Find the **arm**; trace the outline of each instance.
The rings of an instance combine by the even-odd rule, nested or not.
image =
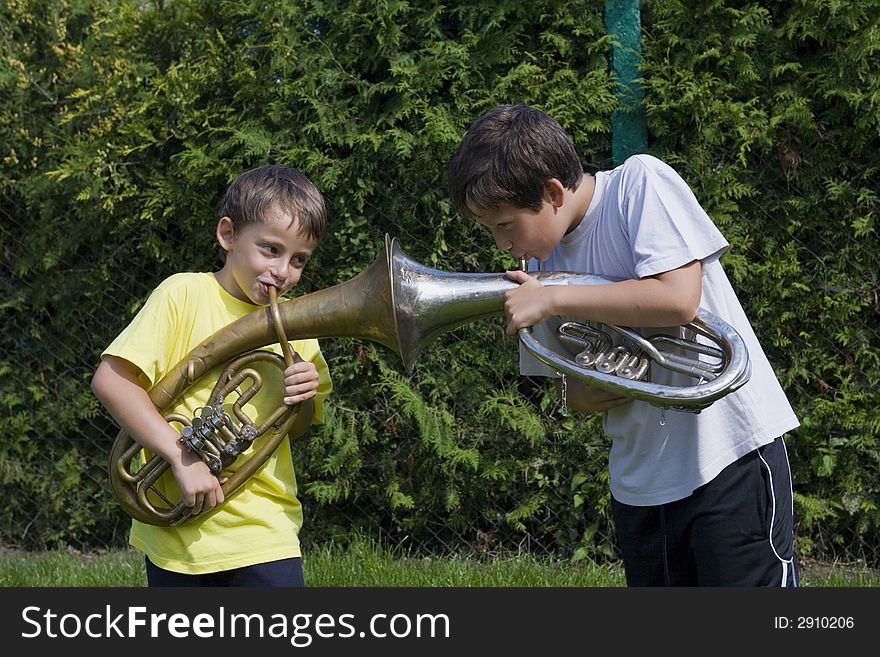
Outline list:
[[[193,508],[195,513],[212,508],[224,500],[221,482],[198,456],[183,448],[178,442],[179,434],[161,415],[138,380],[140,370],[129,361],[112,356],[104,356],[94,375],[91,386],[94,393],[124,431],[145,448],[166,460],[171,466],[172,472],[182,491],[184,505]]]
[[[506,293],[505,310],[508,319],[507,334],[514,335],[519,328],[531,326],[557,315],[630,327],[650,327],[679,326],[692,321],[698,310],[702,291],[701,282],[701,261],[695,260],[676,269],[641,279],[632,279],[604,285],[563,285],[543,286],[537,279],[522,271],[509,271],[506,276],[521,286]]]
[[[692,321],[698,310],[702,291],[701,282],[702,269],[700,261],[695,260],[677,269],[639,280],[628,280],[606,285],[584,286],[543,286],[533,277],[521,271],[508,271],[508,277],[521,283],[520,287],[507,293],[505,307],[508,318],[507,333],[513,335],[521,327],[534,325],[554,315],[561,315],[633,327],[678,326]],[[631,401],[628,397],[593,386],[570,376],[567,380],[566,404],[569,410],[588,413],[602,412]],[[562,395],[561,384],[556,380],[557,395]]]

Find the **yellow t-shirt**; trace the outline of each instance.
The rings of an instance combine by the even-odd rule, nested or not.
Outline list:
[[[289,441],[286,436],[273,455],[226,501],[203,517],[177,527],[159,527],[133,520],[130,536],[130,545],[142,551],[159,567],[175,572],[198,574],[221,571],[301,555],[298,534],[303,522]],[[149,390],[192,350],[222,328],[260,307],[236,299],[226,292],[211,273],[181,273],[170,276],[157,287],[136,316],[103,353],[125,359],[141,369],[144,388]],[[282,370],[264,362],[253,365],[263,377],[263,387],[242,409],[258,425],[281,404]],[[292,340],[291,345],[303,360],[314,362],[319,374],[319,387],[314,402],[313,424],[322,422],[324,400],[332,389],[328,367],[316,339]],[[224,367],[223,362],[190,386],[172,408],[160,409],[165,415],[173,411],[191,419],[205,405]],[[157,483],[171,501],[179,501],[182,495],[169,469]],[[233,470],[253,452],[252,446],[231,465]],[[224,409],[231,414],[235,395],[231,395]],[[264,347],[280,354],[280,345]]]

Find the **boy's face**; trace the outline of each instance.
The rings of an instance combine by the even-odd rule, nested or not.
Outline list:
[[[477,222],[491,233],[498,249],[509,252],[517,262],[534,257],[541,261],[546,260],[569,228],[569,223],[558,211],[558,206],[545,201],[537,212],[528,208],[520,208],[507,204],[501,204],[498,208],[482,211],[475,217]]]
[[[273,205],[260,222],[251,223],[236,231],[228,217],[221,218],[217,228],[217,240],[226,252],[225,264],[217,274],[217,278],[223,288],[237,299],[250,303],[264,306],[269,304],[269,287],[274,285],[279,296],[291,288],[299,281],[304,267],[310,258],[316,246],[316,242],[298,231],[299,222]]]

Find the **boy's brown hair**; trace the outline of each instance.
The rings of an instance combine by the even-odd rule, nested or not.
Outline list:
[[[323,236],[326,224],[326,209],[323,196],[306,176],[294,168],[282,165],[266,165],[243,173],[228,187],[221,202],[219,217],[228,216],[232,221],[234,229],[238,230],[249,224],[262,221],[268,209],[274,205],[299,221],[299,231],[316,242]]]
[[[523,104],[497,106],[473,122],[461,142],[449,165],[448,172],[449,194],[456,211],[463,216],[473,216],[481,211],[495,209],[502,203],[537,211],[541,207],[546,183],[555,177],[568,189],[576,189],[583,177],[583,169],[571,138],[556,120],[539,110]]]

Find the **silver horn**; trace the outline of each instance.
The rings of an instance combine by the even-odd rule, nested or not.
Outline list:
[[[696,413],[745,384],[751,375],[747,348],[738,332],[731,326],[710,312],[700,308],[695,319],[684,327],[711,341],[711,345],[671,335],[644,336],[636,329],[597,322],[562,322],[555,339],[564,348],[555,350],[537,341],[529,327],[518,331],[519,340],[529,353],[561,374],[576,378],[594,386],[657,406]],[[504,313],[504,293],[519,286],[502,274],[482,273],[456,273],[434,269],[415,262],[404,253],[395,240],[385,237],[389,269],[392,274],[392,301],[397,329],[398,350],[405,366],[411,370],[422,348],[437,336],[466,323]],[[534,272],[534,276],[544,285],[596,285],[614,282],[595,275],[571,272]],[[650,381],[651,368],[660,367],[693,377],[693,384],[688,386],[664,385]]]

